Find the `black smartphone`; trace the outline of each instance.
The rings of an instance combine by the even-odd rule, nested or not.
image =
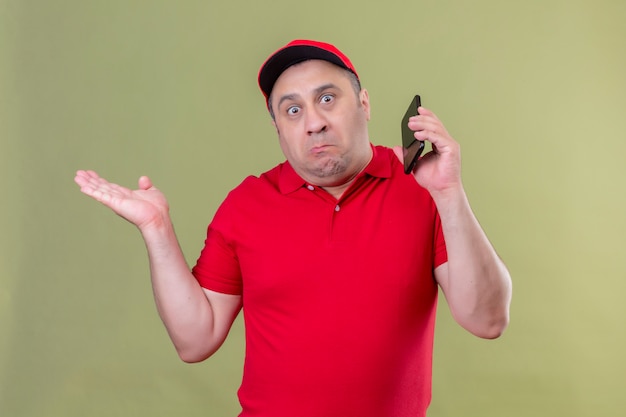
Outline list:
[[[414,132],[408,128],[408,124],[409,118],[418,114],[418,108],[421,104],[421,100],[419,95],[415,95],[410,104],[402,120],[401,126],[402,134],[402,141],[404,160],[404,170],[405,174],[410,174],[413,170],[420,156],[424,149],[425,145],[423,141],[416,140],[414,136]]]

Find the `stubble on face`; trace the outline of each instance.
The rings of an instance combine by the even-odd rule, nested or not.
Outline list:
[[[319,160],[316,164],[311,167],[311,174],[319,178],[326,178],[340,176],[346,172],[351,162],[351,158],[346,155],[339,155],[322,153],[318,156]]]

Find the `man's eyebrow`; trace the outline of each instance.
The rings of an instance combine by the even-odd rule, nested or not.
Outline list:
[[[284,101],[291,100],[295,100],[295,99],[300,96],[296,94],[288,94],[281,96],[281,97],[278,102],[276,108],[278,109]]]
[[[324,91],[330,89],[338,89],[338,88],[335,84],[331,83],[327,83],[318,87],[314,90],[315,95],[321,94]]]
[[[330,83],[329,83],[321,85],[313,90],[314,95],[318,95],[325,91],[329,89],[338,88],[336,84]],[[280,97],[280,98],[276,106],[277,110],[281,105],[284,101],[291,100],[295,100],[301,97],[297,94],[293,93],[294,94],[286,94]]]

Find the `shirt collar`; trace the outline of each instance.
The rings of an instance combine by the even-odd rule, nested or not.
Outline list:
[[[392,171],[390,157],[396,158],[391,151],[385,152],[383,147],[379,146],[374,146],[370,144],[373,154],[372,159],[358,177],[365,175],[381,178],[390,178]],[[279,177],[279,188],[282,194],[287,194],[293,192],[302,187],[308,185],[295,171],[289,162],[285,161],[281,165]]]

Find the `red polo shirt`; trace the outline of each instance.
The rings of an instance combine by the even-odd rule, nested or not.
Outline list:
[[[239,394],[243,417],[381,417],[424,416],[431,397],[431,367],[437,292],[432,270],[447,260],[443,236],[436,208],[428,192],[403,172],[401,164],[390,149],[376,145],[372,161],[338,201],[321,188],[304,183],[287,161],[258,177],[249,177],[229,194],[218,210],[209,227],[205,246],[193,271],[201,286],[215,291],[242,295],[246,337],[246,354],[243,379]]]

